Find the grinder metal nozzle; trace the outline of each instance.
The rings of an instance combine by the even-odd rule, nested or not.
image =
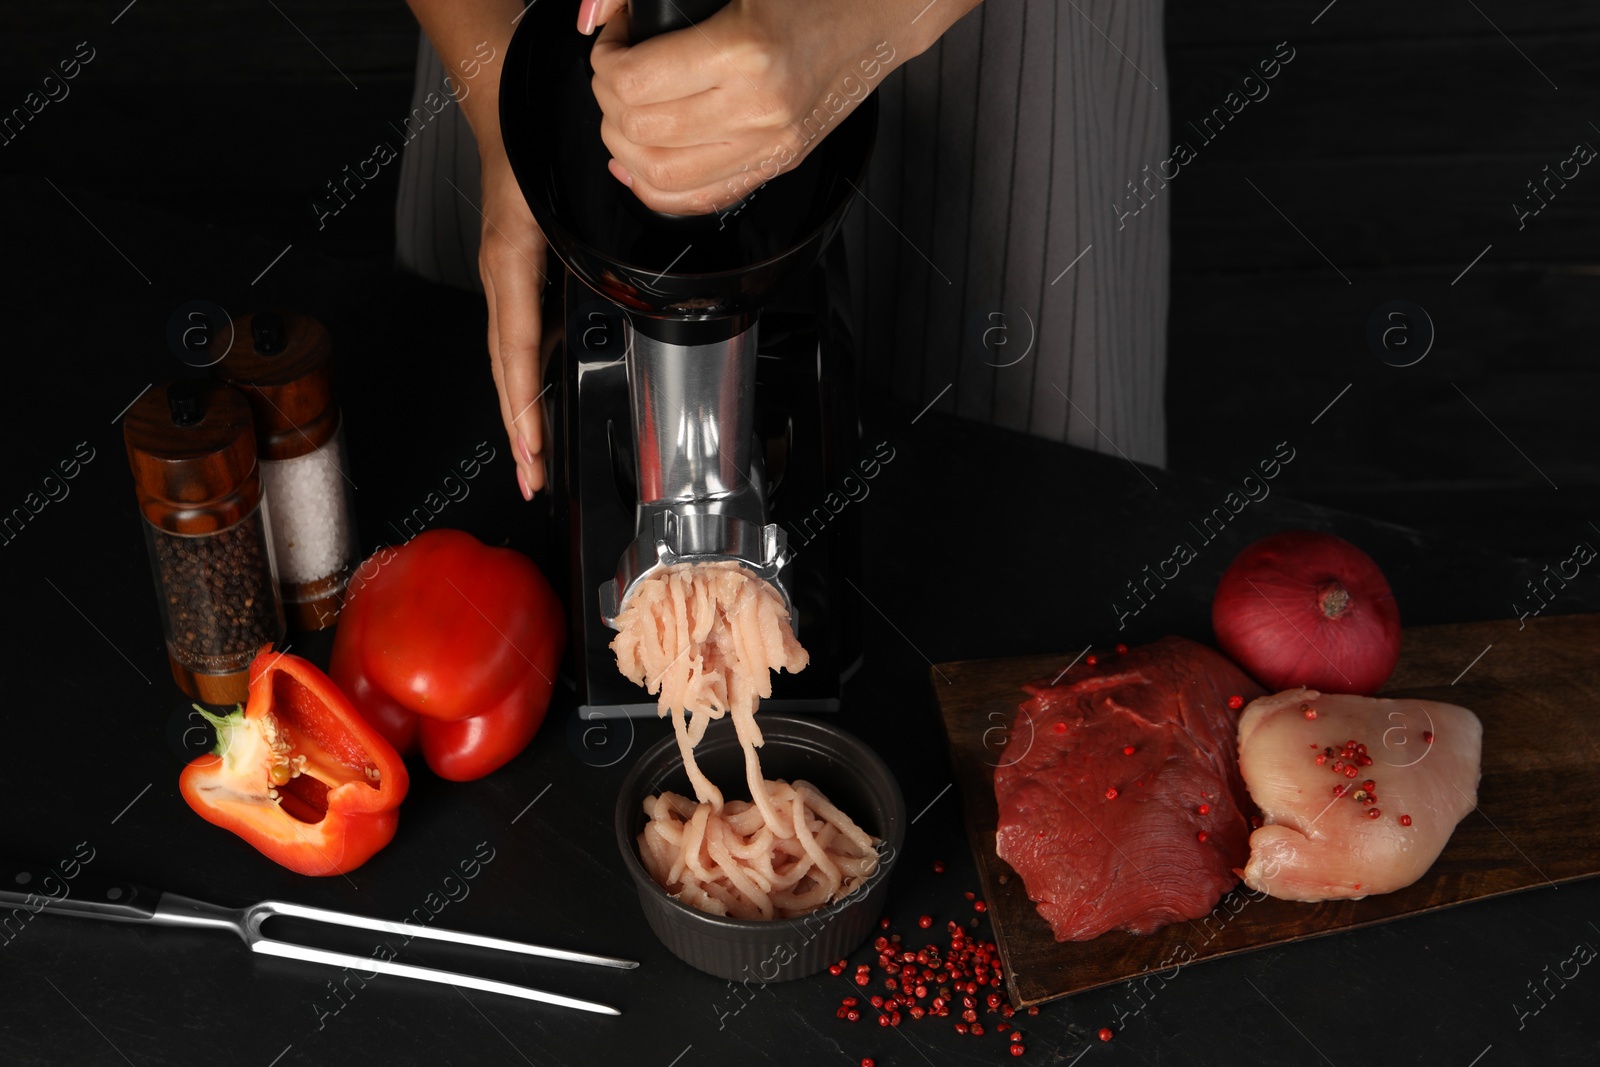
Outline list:
[[[792,615],[792,603],[779,574],[790,559],[785,531],[767,521],[765,474],[753,432],[757,326],[752,324],[729,338],[701,345],[662,341],[628,322],[626,359],[638,487],[635,538],[618,561],[616,577],[600,586],[601,618],[611,628],[639,581],[662,569],[682,563],[736,562],[777,589]]]
[[[617,628],[617,618],[640,582],[664,570],[682,564],[734,562],[773,587],[781,596],[786,611],[794,618],[793,604],[780,574],[790,559],[786,532],[776,524],[761,526],[728,515],[706,512],[692,506],[681,511],[668,509],[652,512],[650,532],[637,538],[619,560],[617,576],[600,587],[601,618],[608,627]]]

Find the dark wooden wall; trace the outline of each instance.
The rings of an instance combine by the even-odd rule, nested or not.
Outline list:
[[[9,5],[0,17],[0,111],[7,111],[82,40],[97,54],[72,82],[69,97],[47,106],[15,141],[0,149],[0,169],[46,175],[71,196],[78,190],[176,211],[220,226],[346,257],[388,256],[392,247],[392,215],[398,166],[392,165],[345,211],[319,231],[309,203],[342,168],[366,158],[391,121],[399,122],[408,110],[418,28],[403,0],[230,0],[139,0],[124,12],[128,0],[72,0],[48,5]]]
[[[1168,411],[1173,468],[1231,480],[1288,437],[1298,449],[1294,494],[1524,552],[1553,552],[1586,535],[1600,538],[1594,406],[1600,397],[1596,336],[1600,321],[1600,166],[1587,166],[1521,231],[1510,205],[1579,141],[1600,142],[1600,6],[1589,0],[1424,0],[1399,6],[1372,0],[1219,0],[1168,5],[1168,84],[1175,134],[1210,111],[1282,40],[1297,51],[1261,101],[1249,104],[1198,156],[1166,189],[1174,210]],[[203,0],[77,1],[9,7],[0,18],[0,112],[10,108],[82,40],[98,55],[0,156],[0,169],[45,175],[70,194],[138,202],[338,257],[384,259],[391,249],[395,165],[321,231],[309,203],[344,166],[361,160],[407,108],[417,30],[401,0],[210,2]],[[1424,307],[1438,334],[1428,357],[1411,368],[1386,366],[1366,344],[1367,319],[1377,306],[1401,298]],[[1352,387],[1314,427],[1310,422],[1347,384]],[[1493,247],[1457,283],[1451,281],[1488,245]]]
[[[1600,6],[1580,0],[1426,0],[1401,6],[1369,0],[1223,1],[1168,5],[1168,65],[1175,135],[1208,111],[1282,40],[1296,49],[1296,59],[1207,146],[1172,182],[1174,266],[1168,401],[1172,467],[1227,476],[1248,467],[1284,436],[1300,449],[1293,493],[1473,540],[1539,553],[1597,537],[1600,446],[1593,407],[1600,398],[1600,165],[1588,165],[1521,229],[1511,205],[1583,141],[1600,148]],[[1395,299],[1424,307],[1437,333],[1426,359],[1405,369],[1385,364],[1367,344],[1367,322],[1374,309]],[[1310,422],[1347,384],[1352,388],[1315,426]]]

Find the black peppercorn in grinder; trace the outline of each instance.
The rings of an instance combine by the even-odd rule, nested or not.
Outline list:
[[[561,352],[549,362],[561,386],[550,406],[552,488],[569,521],[556,525],[570,537],[572,641],[582,716],[599,709],[654,715],[656,702],[618,673],[608,646],[617,616],[640,581],[674,564],[731,561],[772,584],[790,608],[797,635],[812,655],[806,672],[775,677],[768,709],[802,711],[836,709],[842,681],[860,654],[847,575],[859,566],[855,514],[805,527],[851,472],[858,447],[841,248],[831,243],[862,177],[875,129],[877,100],[871,96],[833,127],[798,166],[780,152],[731,181],[725,210],[701,216],[672,216],[651,210],[609,173],[589,59],[593,41],[576,30],[570,7],[546,3],[530,8],[508,47],[499,98],[503,142],[524,198],[567,273]],[[682,29],[716,14],[722,0],[631,0],[630,41]]]
[[[285,632],[256,454],[256,442],[249,404],[241,393],[216,381],[182,381],[149,389],[127,413],[123,431],[150,556],[171,670],[176,683],[190,696],[211,704],[233,704],[248,699],[248,665],[263,646],[281,640]]]

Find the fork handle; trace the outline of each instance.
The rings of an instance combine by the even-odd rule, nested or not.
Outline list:
[[[0,922],[7,934],[40,913],[75,916],[123,922],[146,922],[155,915],[159,892],[132,883],[101,878],[87,869],[94,856],[92,850],[89,857],[64,860],[52,865],[0,858]]]

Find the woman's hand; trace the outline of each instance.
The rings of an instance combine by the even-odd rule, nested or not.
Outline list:
[[[540,396],[543,371],[541,336],[541,295],[545,282],[546,242],[527,205],[499,139],[480,138],[483,221],[478,265],[486,296],[488,313],[488,346],[503,421],[516,461],[518,484],[526,500],[546,484],[542,456],[544,433]]]
[[[584,33],[606,24],[591,54],[594,91],[603,113],[602,139],[613,155],[610,171],[652,209],[675,214],[704,214],[731,206],[769,179],[794,168],[900,63],[932,42],[898,10],[906,4],[839,0],[805,3],[788,0],[736,0],[698,26],[629,46],[622,0],[583,0],[577,22]]]

